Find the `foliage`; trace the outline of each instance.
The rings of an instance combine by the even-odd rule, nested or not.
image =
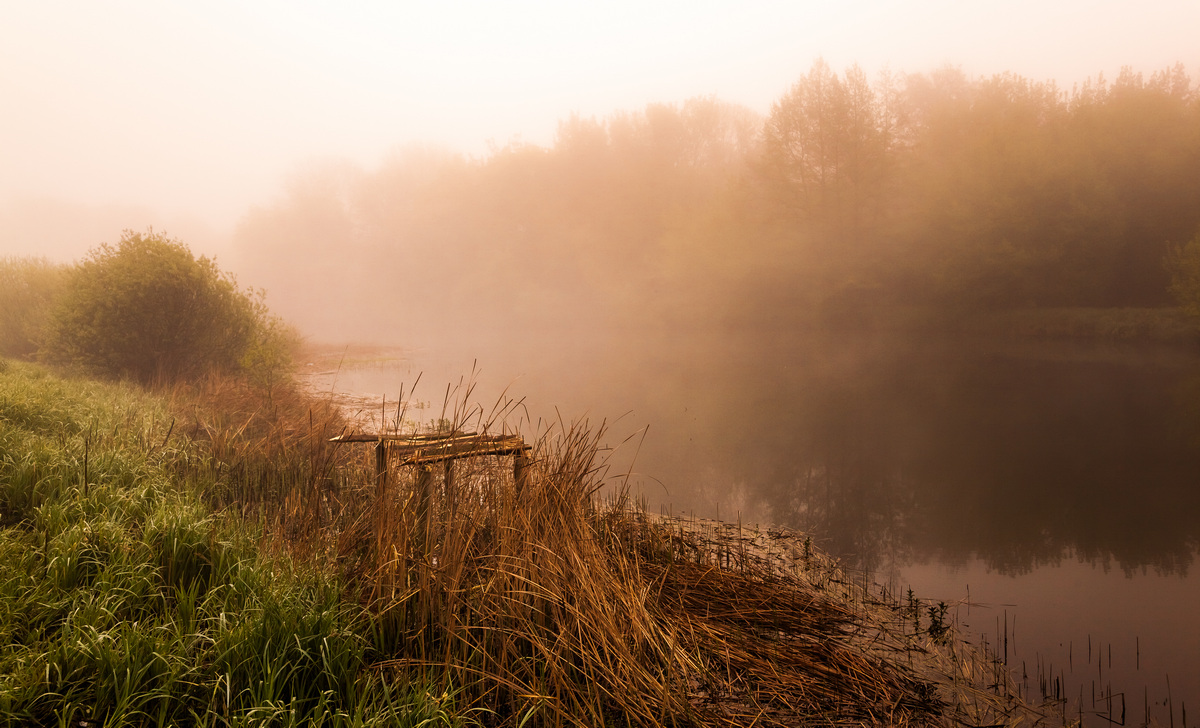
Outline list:
[[[196,258],[183,243],[151,230],[145,233],[126,231],[117,245],[102,244],[77,266],[52,313],[46,333],[45,354],[51,360],[113,377],[128,377],[141,382],[181,380],[213,371],[235,372],[247,368],[266,377],[282,368],[288,354],[281,324],[270,317],[259,293],[240,290],[231,275],[222,271],[207,257]]]
[[[948,605],[943,601],[939,601],[935,604],[931,604],[927,607],[928,611],[929,620],[928,635],[936,642],[945,642],[951,635],[951,625],[947,619]]]
[[[763,167],[775,191],[785,196],[785,205],[794,208],[802,222],[816,227],[819,234],[834,244],[851,244],[865,233],[866,217],[876,211],[894,141],[887,132],[888,109],[880,105],[864,73],[856,65],[840,77],[821,60],[775,104],[765,126]]]
[[[0,346],[0,355],[30,359],[36,353],[40,337],[50,313],[54,300],[63,288],[66,278],[67,266],[50,263],[44,259],[6,257],[0,259]]]
[[[269,398],[275,389],[289,385],[294,353],[302,343],[296,329],[277,317],[272,316],[260,318],[257,335],[247,343],[238,361],[238,365],[251,384],[263,390]]]
[[[684,235],[708,229],[704,220],[756,149],[760,118],[748,108],[701,97],[676,105],[659,104],[603,120],[575,117],[562,121],[552,150],[516,143],[496,150],[487,160],[470,160],[425,149],[406,149],[376,171],[351,173],[341,166],[316,171],[295,183],[279,204],[254,210],[240,223],[235,240],[247,274],[272,291],[273,306],[289,320],[304,320],[315,334],[336,340],[397,335],[412,340],[424,335],[490,336],[520,319],[534,329],[568,326],[580,331],[614,313],[646,304],[647,280],[662,275],[677,279],[687,275],[703,253],[703,267],[726,271],[729,262],[717,251],[698,251]],[[392,316],[387,313],[420,306],[421,316]],[[472,315],[449,323],[445,314],[466,308]],[[667,241],[687,242],[687,249]]]

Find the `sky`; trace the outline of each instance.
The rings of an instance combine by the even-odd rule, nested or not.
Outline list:
[[[550,145],[558,122],[572,114],[595,116],[709,95],[765,112],[820,56],[838,71],[855,62],[866,71],[925,72],[950,63],[974,77],[1008,71],[1068,87],[1100,72],[1113,78],[1123,65],[1147,73],[1181,62],[1194,77],[1200,76],[1200,3],[1195,0],[1004,0],[854,0],[635,2],[331,2],[312,0],[209,0],[189,3],[142,0],[8,2],[0,3],[0,254],[73,260],[101,241],[115,241],[123,228],[165,230],[202,252],[222,250],[243,214],[282,195],[290,178],[312,164],[348,161],[370,169],[403,145],[427,144],[477,156],[514,141]]]

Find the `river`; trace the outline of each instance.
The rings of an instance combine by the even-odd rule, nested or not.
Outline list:
[[[824,547],[900,593],[947,602],[966,632],[997,646],[1033,698],[1056,690],[1087,726],[1119,721],[1138,726],[1151,713],[1162,725],[1200,720],[1200,587],[1194,562],[1200,547],[1200,353],[1181,348],[836,335],[662,334],[634,337],[539,337],[536,332],[495,342],[408,349],[347,349],[313,363],[311,379],[321,388],[360,395],[373,403],[408,391],[421,375],[409,414],[422,422],[440,418],[447,389],[465,378],[474,381],[472,397],[487,409],[504,396],[524,399],[509,420],[529,434],[548,421],[606,423],[613,475],[624,473],[653,509],[805,529]]]

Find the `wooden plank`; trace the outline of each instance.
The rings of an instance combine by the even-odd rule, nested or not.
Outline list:
[[[401,461],[400,465],[411,464],[425,464],[449,461],[479,456],[491,455],[500,456],[514,455],[531,450],[528,445],[521,448],[494,448],[445,454],[418,454]]]
[[[509,436],[482,435],[475,433],[462,433],[451,435],[410,435],[388,434],[348,433],[329,438],[329,442],[337,444],[346,443],[369,442],[378,442],[382,441],[412,443],[412,444],[438,442],[455,442],[480,439],[487,440],[501,439]]]
[[[364,442],[381,444],[387,442],[388,457],[396,457],[401,465],[444,462],[478,456],[493,455],[523,455],[533,449],[518,436],[497,436],[468,433],[446,436],[414,436],[350,434],[329,439],[334,444]]]
[[[520,498],[528,482],[530,461],[525,451],[521,451],[514,454],[513,468],[514,486],[518,498]]]

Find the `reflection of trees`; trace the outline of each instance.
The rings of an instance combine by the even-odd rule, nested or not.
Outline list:
[[[821,535],[823,547],[837,554],[855,555],[861,566],[875,572],[891,570],[905,560],[912,540],[907,517],[912,511],[911,494],[900,472],[888,472],[879,468],[881,464],[865,457],[857,461],[842,460],[831,466],[810,467],[796,479],[789,507],[785,509],[797,528]]]
[[[1002,573],[1018,573],[1070,557],[1130,571],[1149,568],[1162,573],[1186,573],[1200,542],[1200,494],[1193,484],[1200,467],[1200,449],[1179,402],[1180,384],[1190,363],[1145,357],[1031,358],[997,352],[970,354],[911,350],[868,357],[852,365],[794,372],[790,399],[760,400],[769,434],[748,437],[739,445],[749,482],[761,492],[777,521],[817,533],[834,552],[859,558],[872,567],[929,558],[958,563],[976,555]]]

